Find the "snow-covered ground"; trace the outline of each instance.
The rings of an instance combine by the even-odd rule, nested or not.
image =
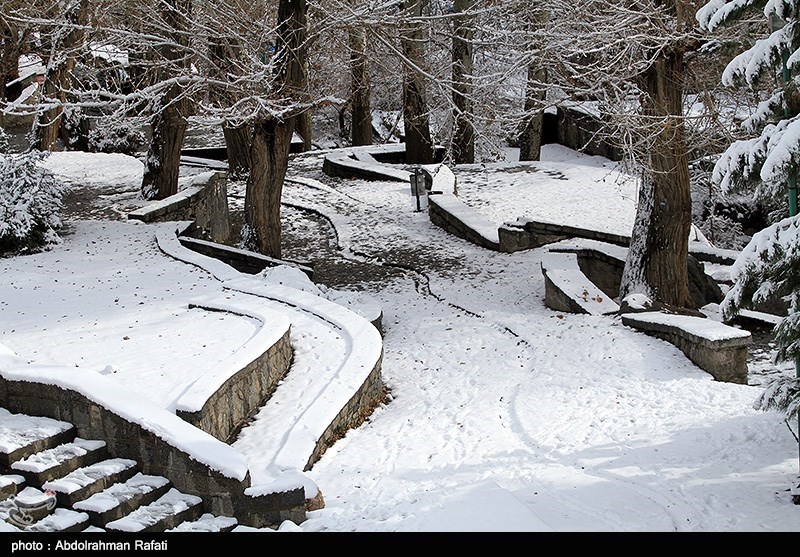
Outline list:
[[[540,264],[544,249],[508,254],[486,251],[445,233],[413,208],[408,184],[332,179],[321,174],[321,154],[313,153],[294,160],[285,190],[287,228],[306,258],[325,260],[328,273],[335,259],[350,269],[347,289],[367,295],[381,305],[385,331],[383,373],[392,400],[328,450],[307,475],[321,488],[326,505],[300,525],[284,524],[280,530],[352,532],[485,531],[630,532],[713,531],[800,532],[800,506],[793,505],[789,489],[798,483],[798,445],[780,414],[752,409],[762,387],[716,382],[671,345],[624,327],[617,317],[563,314],[546,309]],[[62,244],[43,254],[0,260],[0,343],[38,363],[77,366],[103,373],[167,408],[201,361],[220,360],[254,331],[252,319],[187,309],[188,299],[222,288],[209,274],[159,253],[151,225],[123,222],[70,220]],[[548,145],[540,163],[490,165],[456,171],[461,197],[498,224],[525,216],[558,221],[569,219],[622,231],[632,223],[635,195],[628,179],[617,175],[613,163]],[[65,153],[48,161],[51,169],[104,192],[104,204],[128,208],[138,204],[133,196],[112,193],[136,191],[138,160],[121,158],[110,170],[101,156]],[[252,463],[258,464],[257,421],[234,446]],[[298,350],[341,350],[323,339],[295,338]],[[794,373],[793,366],[781,366],[780,373]],[[232,207],[240,202],[234,185]]]

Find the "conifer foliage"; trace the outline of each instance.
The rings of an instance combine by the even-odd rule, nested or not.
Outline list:
[[[790,190],[796,182],[800,160],[800,101],[797,88],[800,83],[800,0],[712,0],[697,12],[697,19],[701,26],[711,31],[751,10],[761,8],[767,23],[768,34],[730,61],[722,75],[723,84],[731,87],[743,85],[764,93],[760,105],[742,125],[752,138],[733,142],[717,161],[712,177],[725,192],[748,192],[775,209],[772,215],[774,223],[755,235],[736,261],[732,274],[734,284],[722,304],[724,314],[728,319],[744,308],[752,307],[771,299],[789,299],[789,312],[775,329],[779,361],[797,361],[800,356],[800,217],[790,215]],[[756,408],[784,410],[789,418],[796,418],[800,407],[800,380],[791,376],[784,376],[770,384],[756,403]]]
[[[58,231],[62,225],[60,213],[65,186],[50,172],[41,165],[41,161],[48,156],[48,152],[31,151],[18,155],[0,155],[0,255],[11,253],[29,253],[38,251],[59,241]]]

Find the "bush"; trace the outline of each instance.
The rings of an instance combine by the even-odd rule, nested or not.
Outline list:
[[[61,241],[57,233],[62,225],[60,213],[65,186],[49,171],[45,169],[39,164],[49,153],[33,151],[25,154],[0,156],[0,254],[16,254],[36,252]]]
[[[10,144],[10,139],[7,133],[0,127],[0,154],[8,153]]]
[[[120,153],[128,155],[135,155],[139,149],[143,146],[146,140],[144,133],[134,128],[129,124],[122,122],[100,126],[90,132],[88,140],[90,151],[104,153]]]

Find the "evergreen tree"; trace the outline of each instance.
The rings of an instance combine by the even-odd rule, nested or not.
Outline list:
[[[789,297],[790,303],[788,314],[775,329],[778,361],[800,361],[800,218],[796,214],[796,179],[800,157],[800,105],[798,95],[800,56],[800,2],[796,0],[771,0],[758,2],[753,0],[712,0],[697,12],[699,24],[711,31],[741,16],[746,10],[761,7],[769,29],[768,35],[756,41],[752,47],[737,56],[727,65],[722,77],[723,84],[729,86],[743,85],[768,92],[751,117],[743,122],[744,129],[752,134],[752,138],[734,142],[722,155],[715,166],[713,177],[725,193],[748,191],[774,208],[772,219],[778,221],[756,234],[737,260],[732,274],[735,283],[723,302],[723,313],[728,319],[739,311],[776,297]],[[784,410],[788,419],[797,418],[800,405],[800,379],[785,375],[771,383],[756,403],[756,408]],[[767,87],[772,81],[775,87]]]

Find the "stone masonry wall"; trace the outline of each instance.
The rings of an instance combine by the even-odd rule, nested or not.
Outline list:
[[[145,222],[193,221],[201,235],[216,242],[224,243],[230,237],[230,228],[227,191],[227,174],[221,171],[205,173],[192,178],[191,185],[178,193],[165,199],[151,204],[129,213],[128,218]]]
[[[282,379],[286,376],[292,361],[292,349],[289,330],[282,338],[262,355],[233,375],[207,400],[202,409],[196,412],[176,411],[178,416],[202,430],[225,442],[230,442],[232,438],[245,423],[274,392]]]
[[[437,195],[429,195],[428,212],[431,223],[441,228],[450,234],[468,241],[485,249],[498,250],[498,245],[485,238],[471,227],[442,207],[437,202]]]
[[[382,356],[375,365],[373,369],[358,391],[353,396],[321,436],[313,453],[306,464],[305,471],[310,470],[315,463],[319,460],[326,450],[347,433],[348,430],[356,428],[364,423],[369,414],[383,402],[384,392],[384,384],[381,376]]]
[[[256,497],[245,496],[245,491],[250,485],[249,473],[243,480],[231,478],[195,460],[187,453],[173,446],[140,425],[101,406],[82,394],[58,386],[28,381],[11,380],[0,376],[0,401],[9,411],[47,417],[72,423],[76,428],[79,437],[106,441],[109,453],[117,457],[136,460],[141,466],[143,473],[167,477],[179,490],[202,498],[208,512],[235,517],[242,523],[254,526],[278,525],[287,518],[303,521],[305,509],[305,494],[302,488]]]

